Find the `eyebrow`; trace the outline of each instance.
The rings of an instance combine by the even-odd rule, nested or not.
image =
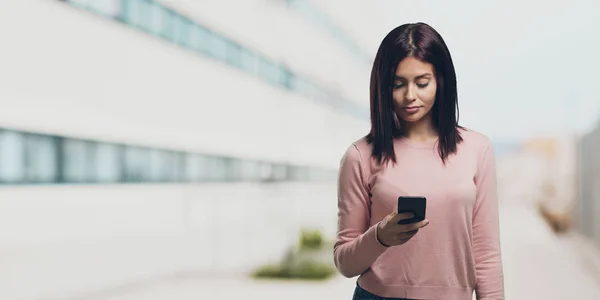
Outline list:
[[[415,77],[415,79],[420,79],[425,77],[429,77],[433,75],[430,73],[426,73]],[[403,77],[396,75],[395,74],[395,79],[404,79]]]

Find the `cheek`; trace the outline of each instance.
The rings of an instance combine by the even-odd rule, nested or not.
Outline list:
[[[392,93],[392,97],[393,103],[395,108],[401,107],[404,100],[403,99],[403,95],[401,91],[393,91]]]
[[[422,91],[420,98],[423,103],[428,107],[432,107],[435,101],[436,92],[436,88],[434,87],[432,87]]]

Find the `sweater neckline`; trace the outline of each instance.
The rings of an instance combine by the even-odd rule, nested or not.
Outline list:
[[[439,138],[437,139],[424,142],[421,142],[415,141],[403,136],[397,138],[398,142],[399,142],[412,148],[425,149],[431,149],[438,144]]]

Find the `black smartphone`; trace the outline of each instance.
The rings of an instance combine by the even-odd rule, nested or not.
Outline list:
[[[398,199],[398,213],[411,212],[415,215],[411,218],[398,221],[398,224],[408,224],[418,222],[424,220],[426,215],[426,197],[420,196],[400,196]]]

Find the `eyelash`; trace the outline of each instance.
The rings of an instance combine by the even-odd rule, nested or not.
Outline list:
[[[424,83],[426,84],[418,84],[416,85],[420,88],[424,88],[427,87],[429,83]],[[405,85],[394,85],[393,88],[396,89],[403,87]]]

